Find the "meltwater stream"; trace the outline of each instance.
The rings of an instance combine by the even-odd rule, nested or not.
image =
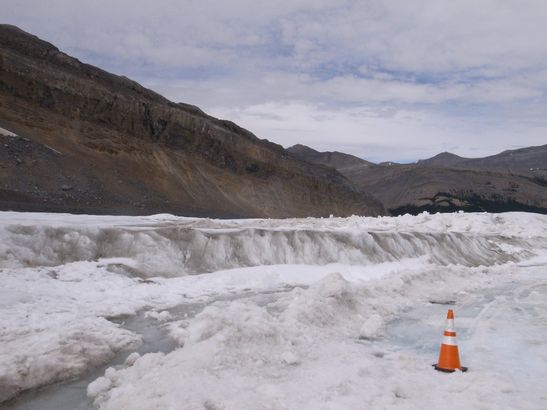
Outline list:
[[[105,370],[109,367],[122,365],[131,351],[121,351],[109,363],[86,373],[76,380],[62,382],[25,392],[6,404],[6,409],[33,410],[48,410],[71,409],[83,410],[93,408],[92,400],[87,397],[86,391],[88,384],[104,374]],[[156,320],[145,317],[144,311],[138,314],[124,319],[120,324],[125,328],[142,336],[142,343],[136,351],[140,354],[155,352],[167,353],[176,348],[176,342],[168,336],[166,331],[161,328]],[[187,305],[188,313],[195,311],[197,306]]]
[[[121,326],[140,335],[143,341],[137,350],[132,351],[128,350],[118,353],[109,363],[88,372],[76,379],[57,383],[39,388],[26,391],[6,403],[0,404],[0,409],[13,410],[90,410],[95,409],[92,399],[87,396],[87,386],[99,377],[103,376],[106,369],[113,367],[123,366],[126,359],[131,353],[136,352],[142,355],[149,353],[169,353],[178,347],[176,341],[169,336],[162,323],[152,318],[146,316],[146,312],[142,311],[135,315],[117,319]],[[186,303],[167,309],[173,320],[186,319],[192,318],[207,306],[214,303],[221,304],[228,303],[234,300],[251,300],[259,306],[264,306],[277,299],[280,295],[290,291],[293,287],[286,288],[257,293],[249,291],[241,294],[222,295],[205,302]]]

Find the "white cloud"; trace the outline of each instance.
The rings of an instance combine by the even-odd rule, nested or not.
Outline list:
[[[369,0],[239,0],[225,1],[203,0],[98,0],[91,2],[64,0],[1,0],[0,11],[3,20],[17,25],[52,42],[83,60],[132,77],[174,100],[192,103],[248,126],[257,134],[282,142],[289,139],[323,146],[329,149],[341,149],[340,138],[326,135],[343,128],[346,135],[356,135],[347,144],[354,149],[375,144],[378,158],[389,159],[395,146],[405,146],[405,158],[418,158],[457,145],[470,152],[472,144],[480,152],[501,150],[516,143],[523,145],[537,144],[544,130],[547,83],[547,3],[541,0],[457,0],[419,0],[397,1]],[[302,136],[278,125],[275,115],[282,115],[283,122],[303,131]],[[465,139],[469,135],[481,135],[481,142]]]
[[[399,109],[387,106],[375,107],[368,106],[340,109],[319,106],[297,101],[288,102],[272,102],[244,107],[227,108],[223,107],[213,108],[212,113],[222,118],[229,118],[252,130],[260,136],[279,143],[286,147],[299,143],[307,145],[319,150],[337,150],[359,156],[372,161],[379,162],[387,160],[410,162],[432,156],[442,151],[452,151],[462,156],[475,157],[496,154],[500,149],[493,148],[492,139],[508,149],[523,145],[518,138],[519,126],[510,117],[501,124],[488,121],[482,115],[471,121],[465,122],[438,114],[433,115],[426,111]],[[529,126],[528,145],[540,145],[544,143],[547,130],[547,121]]]

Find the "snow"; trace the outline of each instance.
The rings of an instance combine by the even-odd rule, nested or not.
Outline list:
[[[108,390],[112,385],[111,379],[106,377],[99,377],[93,382],[88,385],[87,392],[88,396],[94,397]]]
[[[460,407],[479,408],[488,402],[488,408],[545,408],[547,398],[542,387],[547,379],[546,318],[547,216],[526,213],[406,215],[401,217],[264,220],[214,220],[157,215],[146,217],[126,217],[0,212],[0,402],[24,390],[77,376],[110,360],[121,351],[134,352],[88,386],[87,393],[101,409],[137,408],[307,409]],[[432,371],[446,316],[445,302],[453,303],[463,364],[470,367],[470,373],[445,375]],[[135,353],[142,336],[124,327],[124,317],[141,312],[178,342],[179,348],[167,353]],[[424,331],[428,341],[416,337]],[[191,314],[184,306],[197,307]],[[408,338],[393,335],[394,329]]]
[[[536,245],[529,242],[542,235],[545,222],[540,215],[513,213],[502,216],[483,214],[420,215],[416,217],[408,215],[392,218],[365,218],[361,217],[316,219],[270,220],[216,220],[189,218],[180,218],[164,215],[145,217],[127,217],[33,214],[6,212],[0,214],[0,267],[13,267],[57,266],[71,262],[109,258],[132,258],[131,273],[144,277],[165,276],[170,277],[250,266],[289,264],[323,265],[333,263],[352,265],[367,265],[425,256],[437,263],[458,263],[470,266],[516,260],[514,253],[496,248],[504,245],[515,246],[521,253]]]
[[[383,336],[384,321],[383,321],[381,316],[373,313],[367,318],[361,327],[359,334],[360,339],[377,339]]]
[[[1,127],[0,128],[0,135],[11,137],[13,137],[17,136],[16,134],[8,130]]]
[[[376,285],[388,293],[372,292],[365,286],[352,286],[335,272],[307,290],[295,289],[270,306],[260,307],[256,303],[232,302],[227,305],[210,306],[190,321],[184,346],[166,355],[145,355],[132,366],[111,372],[112,388],[96,396],[97,403],[104,409],[129,408],[174,408],[178,402],[185,408],[200,408],[209,406],[230,409],[283,408],[315,409],[320,408],[462,408],[476,408],[487,399],[488,408],[541,408],[546,373],[544,357],[545,347],[539,344],[535,378],[536,382],[529,383],[524,373],[515,381],[514,367],[522,366],[529,358],[525,352],[517,362],[512,344],[493,332],[492,337],[506,348],[508,354],[492,358],[492,342],[476,333],[462,345],[463,363],[471,368],[470,373],[448,375],[436,373],[430,368],[438,352],[423,356],[394,346],[384,341],[359,341],[360,325],[382,306],[379,316],[398,314],[420,300],[418,289],[433,291],[443,282],[434,280],[436,272],[432,271],[424,277],[414,277],[412,282],[404,284],[382,279]],[[509,280],[511,267],[504,267],[483,275],[474,268],[467,273],[471,277],[480,276],[470,287],[458,268],[451,273],[459,279],[453,283],[457,292],[482,290],[492,276],[499,281]],[[438,333],[433,343],[440,343],[446,312],[438,316]],[[508,357],[512,360],[504,366],[499,364]],[[473,298],[462,294],[459,298],[465,301]],[[545,337],[544,328],[535,338]],[[415,302],[408,302],[407,297],[413,294]],[[517,351],[523,342],[516,339]]]
[[[134,352],[129,355],[128,356],[125,361],[125,364],[129,366],[132,366],[139,357],[140,359],[140,354],[136,352]]]
[[[150,311],[146,312],[145,317],[150,318],[156,319],[160,322],[164,322],[169,320],[173,318],[172,317],[169,311],[164,310],[162,311]]]

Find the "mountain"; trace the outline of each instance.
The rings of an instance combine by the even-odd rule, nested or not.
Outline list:
[[[426,166],[439,166],[448,167],[453,166],[467,160],[467,159],[451,153],[447,152],[442,153],[438,154],[431,158],[424,160],[420,160],[416,163],[419,165]]]
[[[547,145],[530,147],[513,150],[508,150],[496,155],[489,156],[484,158],[470,159],[459,164],[458,167],[473,169],[481,169],[499,171],[504,171],[532,176],[538,176],[547,177]]]
[[[346,215],[376,215],[385,213],[380,203],[359,189],[333,168],[304,162],[278,145],[258,138],[250,132],[229,121],[215,119],[192,105],[172,102],[131,80],[83,63],[60,51],[54,46],[13,26],[0,25],[0,126],[16,135],[0,135],[0,209],[125,214],[142,214],[164,212],[196,216],[227,217],[280,217]]]
[[[355,156],[346,164],[338,162],[335,167],[358,187],[375,195],[392,214],[417,213],[424,211],[435,212],[450,212],[458,210],[499,212],[508,211],[525,211],[547,213],[547,180],[543,175],[547,163],[546,146],[540,146],[505,152],[491,157],[472,159],[464,158],[448,153],[442,153],[430,159],[411,164],[384,163],[377,165],[365,161],[358,167],[351,164],[356,164]],[[325,157],[326,153],[320,153],[310,148],[294,150],[291,146],[289,150],[304,160],[313,162]]]
[[[319,152],[301,144],[298,144],[286,149],[298,157],[310,162],[323,164],[338,169],[365,168],[376,165],[372,163],[352,155],[338,152]]]
[[[464,158],[447,152],[439,154],[429,159],[418,161],[418,165],[450,167],[453,168],[483,170],[505,172],[530,176],[547,177],[547,145],[543,145],[512,150],[508,150],[498,154],[481,158]]]

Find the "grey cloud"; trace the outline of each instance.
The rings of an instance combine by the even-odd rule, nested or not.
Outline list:
[[[547,3],[537,0],[520,1],[420,0],[390,2],[379,0],[240,0],[224,1],[202,0],[109,0],[82,1],[60,0],[3,0],[0,4],[0,14],[6,22],[18,25],[54,43],[85,61],[132,77],[172,99],[199,105],[204,109],[240,122],[259,135],[279,142],[300,141],[336,149],[337,145],[378,147],[376,157],[381,157],[382,146],[387,160],[395,147],[404,146],[407,154],[398,154],[400,158],[423,157],[420,153],[434,153],[459,141],[462,151],[481,152],[500,150],[514,142],[516,136],[528,145],[537,144],[545,133],[547,74]]]

